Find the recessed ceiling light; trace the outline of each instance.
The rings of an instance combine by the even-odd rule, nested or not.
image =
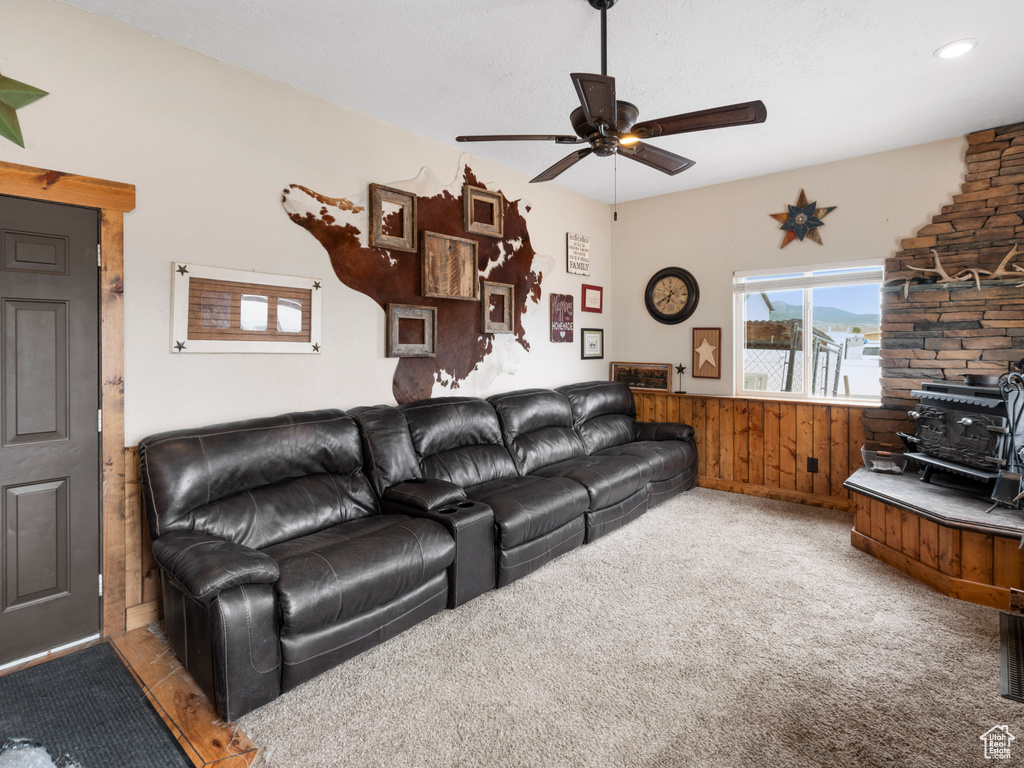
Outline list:
[[[945,59],[958,57],[967,53],[976,47],[978,43],[977,39],[969,38],[948,43],[934,51],[934,56]]]

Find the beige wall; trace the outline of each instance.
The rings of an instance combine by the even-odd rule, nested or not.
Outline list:
[[[4,0],[0,18],[0,72],[48,91],[50,95],[19,112],[27,149],[0,140],[0,160],[136,184],[138,207],[125,218],[126,441],[129,445],[153,431],[300,409],[392,402],[391,380],[396,360],[384,358],[384,313],[370,299],[345,287],[333,276],[325,250],[304,230],[289,221],[281,206],[281,189],[296,182],[330,196],[364,195],[368,182],[391,183],[413,178],[426,166],[446,185],[455,178],[460,152],[356,112],[52,0]],[[171,260],[264,272],[324,277],[323,353],[319,355],[175,355],[170,352]],[[459,393],[482,394],[530,386],[550,386],[607,376],[606,363],[580,360],[579,345],[548,342],[548,291],[579,294],[581,282],[604,285],[611,296],[609,206],[550,185],[529,185],[527,176],[470,157],[469,163],[481,180],[533,206],[527,219],[534,249],[555,266],[544,273],[542,304],[526,324],[531,353],[520,352],[516,374],[501,374],[488,387],[469,379]],[[566,274],[564,256],[566,231],[591,235],[594,269],[590,279]],[[610,327],[613,316],[607,309],[597,324]]]
[[[733,272],[778,267],[886,258],[899,249],[899,240],[913,236],[960,188],[966,139],[957,138],[618,205],[618,221],[612,225],[613,283],[616,287],[610,304],[616,321],[613,353],[616,360],[683,364],[687,366],[682,388],[690,393],[724,395],[733,394],[732,281]],[[644,309],[643,294],[650,275],[667,266],[680,266],[692,272],[700,287],[700,303],[693,317],[678,326],[665,326],[653,320]],[[779,249],[782,238],[779,222],[769,217],[796,203],[801,188],[820,206],[836,206],[821,229],[822,246],[806,239]],[[693,326],[723,328],[722,379],[691,379]],[[742,140],[741,129],[735,129],[738,142]]]

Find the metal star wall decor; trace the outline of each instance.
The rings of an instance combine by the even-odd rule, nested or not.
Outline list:
[[[0,136],[8,139],[24,148],[24,142],[16,110],[28,105],[49,94],[25,83],[0,75]]]
[[[836,209],[836,206],[818,208],[816,202],[808,203],[804,190],[801,189],[796,205],[790,205],[787,212],[769,215],[782,223],[780,229],[786,231],[779,248],[784,248],[794,240],[803,241],[805,237],[821,245],[822,241],[817,228],[824,225],[823,218]]]

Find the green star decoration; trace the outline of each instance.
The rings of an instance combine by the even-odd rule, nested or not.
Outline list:
[[[47,92],[16,80],[0,75],[0,135],[10,140],[24,148],[24,142],[16,110],[28,105],[47,95]]]

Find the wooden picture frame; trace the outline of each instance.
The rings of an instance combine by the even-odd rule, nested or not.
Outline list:
[[[721,328],[706,327],[693,329],[693,354],[691,376],[695,378],[702,378],[721,379],[721,340],[722,332]]]
[[[437,309],[432,307],[388,303],[387,308],[387,357],[436,357],[437,323]]]
[[[421,295],[426,297],[478,301],[479,295],[478,244],[473,240],[425,231],[422,235],[421,280]]]
[[[672,364],[633,363],[625,362],[611,362],[610,367],[610,380],[624,383],[632,389],[639,389],[655,391],[670,391]]]
[[[503,238],[503,217],[504,197],[500,191],[495,192],[482,188],[467,185],[463,189],[464,226],[466,233],[483,235],[498,238]]]
[[[481,333],[514,333],[515,286],[511,284],[481,280]]]
[[[581,339],[581,359],[586,360],[599,360],[604,358],[604,329],[582,328],[580,333]]]
[[[599,286],[583,284],[581,288],[581,311],[588,312],[599,313],[603,313],[603,288]]]
[[[550,321],[551,331],[551,341],[555,343],[573,343],[574,317],[573,305],[574,297],[570,294],[560,294],[550,293],[551,309]]]
[[[417,252],[416,205],[416,198],[414,194],[382,185],[371,183],[369,187],[370,215],[369,242],[370,246],[402,251]],[[401,235],[395,235],[387,232],[386,220],[395,214],[384,209],[387,204],[400,206],[400,213]]]

